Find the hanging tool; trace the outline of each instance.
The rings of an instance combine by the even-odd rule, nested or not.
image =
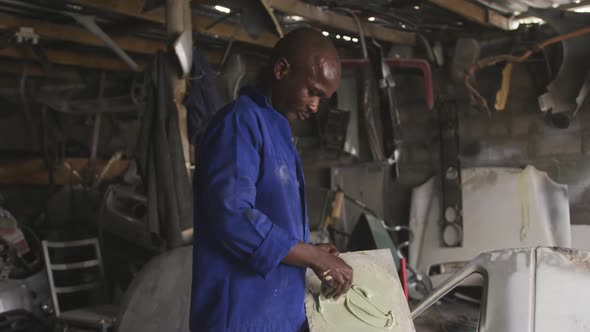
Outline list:
[[[334,225],[337,221],[341,219],[344,202],[344,193],[340,190],[335,193],[334,199],[332,203],[332,209],[330,215],[327,216],[323,226],[326,230]]]

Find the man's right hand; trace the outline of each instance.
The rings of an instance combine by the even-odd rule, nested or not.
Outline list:
[[[352,285],[353,279],[353,269],[343,260],[334,254],[324,251],[319,248],[318,256],[315,262],[310,266],[314,272],[322,282],[322,290],[327,298],[338,298],[342,295],[346,294]]]
[[[327,245],[320,245],[316,246],[300,242],[290,249],[288,254],[283,258],[282,262],[286,264],[311,268],[322,282],[322,289],[326,298],[337,298],[346,293],[351,287],[353,280],[353,269],[345,262],[337,256],[339,253],[335,247]]]

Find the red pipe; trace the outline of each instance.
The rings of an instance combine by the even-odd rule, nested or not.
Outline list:
[[[394,59],[385,59],[386,64],[395,68],[414,68],[422,71],[424,92],[427,106],[431,111],[434,107],[434,99],[432,75],[430,64],[425,59],[406,59],[394,58]],[[366,59],[342,59],[341,62],[344,67],[353,68],[363,68],[369,66],[369,61]]]
[[[407,271],[406,260],[407,259],[403,258],[399,261],[401,261],[401,269],[402,279],[401,281],[404,293],[405,296],[407,301],[409,301],[408,287],[407,278]]]

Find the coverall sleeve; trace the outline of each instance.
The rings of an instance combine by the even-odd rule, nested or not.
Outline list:
[[[201,189],[207,205],[207,220],[208,226],[224,249],[239,260],[250,266],[256,273],[265,278],[282,260],[298,241],[286,231],[272,222],[266,215],[255,208],[256,194],[256,183],[259,176],[261,162],[260,153],[262,146],[262,137],[257,118],[251,111],[234,111],[226,115],[224,119],[210,130],[201,147],[203,153],[200,157],[199,163],[200,181],[204,185]]]

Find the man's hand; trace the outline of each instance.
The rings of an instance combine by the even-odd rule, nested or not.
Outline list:
[[[320,248],[320,253],[316,261],[311,267],[314,272],[322,282],[322,291],[327,298],[338,298],[349,290],[353,281],[353,270],[347,263],[332,252],[327,251],[328,249],[329,248]],[[335,250],[338,252],[335,246],[332,251]]]
[[[310,267],[322,282],[322,290],[325,290],[324,295],[328,298],[337,298],[347,292],[351,287],[353,280],[353,270],[347,263],[337,256],[339,253],[335,246],[329,244],[311,245],[304,243],[297,243],[282,261],[282,263],[299,266]]]
[[[334,255],[337,256],[340,254],[340,253],[336,246],[331,243],[319,243],[321,244],[316,244],[316,247],[324,251]]]

